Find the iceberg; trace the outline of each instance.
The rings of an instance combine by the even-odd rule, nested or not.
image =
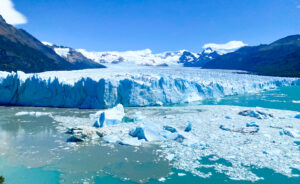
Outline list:
[[[194,101],[209,98],[220,98],[229,95],[233,95],[258,92],[262,90],[273,89],[281,86],[300,85],[300,79],[294,78],[286,78],[259,76],[244,74],[238,74],[225,71],[204,70],[196,68],[148,67],[120,68],[114,67],[103,69],[94,69],[74,71],[60,71],[46,72],[35,74],[26,74],[22,72],[13,73],[4,72],[0,72],[0,105],[40,106],[45,107],[83,108],[86,109],[104,109],[113,107],[117,104],[121,104],[126,107],[157,106],[174,104]]]
[[[137,137],[139,139],[144,139],[146,141],[150,142],[157,141],[161,141],[165,139],[161,134],[161,128],[155,125],[146,124],[141,126],[140,126],[135,129],[131,130],[129,133],[129,135],[133,137]]]
[[[100,128],[110,126],[121,123],[124,116],[125,116],[124,109],[123,105],[119,104],[117,106],[110,109],[109,109],[102,111],[98,111],[97,113],[90,116],[91,118],[96,117],[97,119],[93,126],[97,128]]]

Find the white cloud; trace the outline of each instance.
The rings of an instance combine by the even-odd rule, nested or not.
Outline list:
[[[217,51],[224,53],[226,53],[232,51],[233,51],[244,46],[247,46],[247,44],[246,44],[241,41],[230,41],[224,44],[209,43],[204,45],[203,48],[204,49],[210,48]]]
[[[14,4],[13,4],[12,0],[0,0],[0,15],[5,19],[7,23],[14,25],[20,24],[24,24],[28,22],[27,21],[26,17],[19,12],[14,8]]]

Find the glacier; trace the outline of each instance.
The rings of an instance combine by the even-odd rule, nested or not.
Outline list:
[[[90,109],[101,109],[113,107],[119,103],[126,107],[140,106],[152,106],[169,105],[189,102],[201,100],[208,98],[220,98],[224,96],[258,92],[262,90],[274,89],[281,86],[300,85],[300,79],[294,78],[286,78],[259,76],[246,74],[238,74],[231,71],[207,70],[196,68],[168,67],[130,67],[117,66],[104,69],[94,69],[74,71],[63,71],[47,72],[35,74],[26,74],[22,72],[11,73],[5,72],[0,72],[0,105],[38,106],[47,107],[81,108]]]

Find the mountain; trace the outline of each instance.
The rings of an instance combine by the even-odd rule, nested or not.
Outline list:
[[[82,68],[96,68],[100,66],[103,67],[101,66],[106,67],[104,66],[99,64],[90,59],[86,58],[84,55],[72,48],[68,47],[55,45],[48,42],[42,42],[43,44],[52,49],[55,53],[69,62],[73,64]]]
[[[234,52],[223,55],[209,62],[203,66],[204,68],[215,69],[226,69],[243,70],[262,75],[279,76],[296,77],[300,77],[300,35],[292,35],[278,40],[270,44],[265,44],[257,46],[249,46],[243,47]]]
[[[205,65],[205,64],[218,57],[222,54],[210,48],[206,48],[206,49],[201,52],[202,53],[195,54],[188,51],[184,51],[180,58],[179,59],[179,63],[183,63],[185,67],[201,67]]]
[[[83,49],[77,49],[77,51],[81,53],[86,57],[93,60],[94,61],[103,64],[120,64],[120,63],[141,65],[148,66],[164,66],[179,65],[178,61],[184,51],[183,50],[179,51],[171,52],[164,52],[155,54],[149,49],[133,51],[126,51],[120,52],[116,51],[98,52],[93,52],[87,51]]]
[[[31,72],[39,72],[55,70],[70,70],[90,68],[100,68],[104,66],[98,64],[94,64],[78,65],[80,64],[70,62],[56,54],[52,49],[48,47],[43,44],[38,40],[24,30],[15,28],[11,25],[7,24],[0,14],[0,71],[16,71],[20,70],[28,73]]]

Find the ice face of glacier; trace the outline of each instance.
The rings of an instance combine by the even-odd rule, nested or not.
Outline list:
[[[0,72],[0,105],[7,105],[42,106],[55,107],[88,108],[108,108],[113,107],[119,103],[125,106],[144,106],[167,105],[195,101],[207,98],[218,98],[229,95],[257,92],[262,90],[275,88],[280,86],[295,85],[300,84],[300,79],[286,78],[267,77],[242,74],[237,74],[229,72],[208,70],[203,70],[196,68],[177,68],[149,67],[119,68],[115,68],[73,71],[47,72],[36,74],[25,74],[21,72],[14,73]]]

